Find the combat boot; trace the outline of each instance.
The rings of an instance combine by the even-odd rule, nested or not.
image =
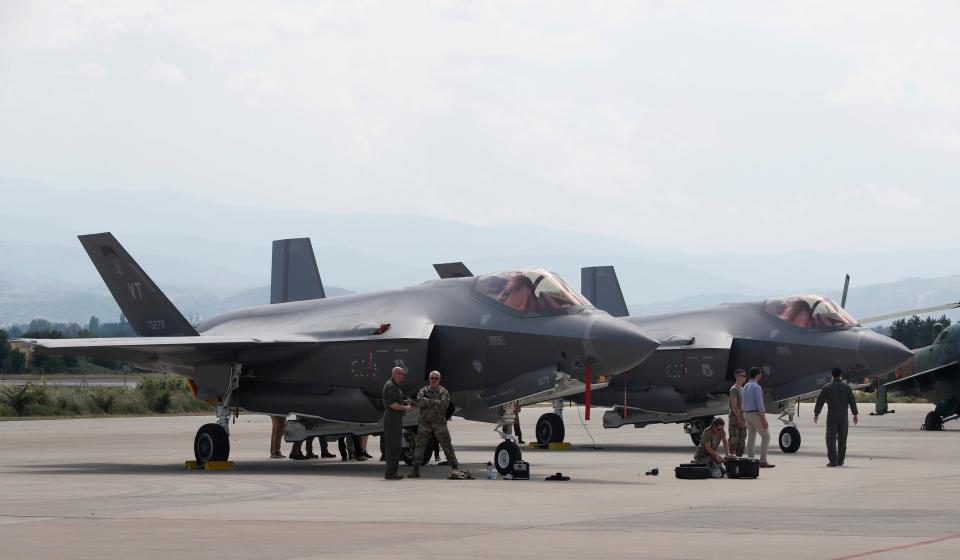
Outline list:
[[[420,478],[420,466],[419,464],[415,464],[412,471],[408,476],[407,474],[407,478]]]

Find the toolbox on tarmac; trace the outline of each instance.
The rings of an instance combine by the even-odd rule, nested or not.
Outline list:
[[[530,475],[529,468],[529,463],[525,461],[516,461],[513,465],[512,473],[513,479],[528,480]]]
[[[736,457],[726,456],[725,461],[726,473],[728,478],[756,478],[759,476],[760,464],[760,460],[740,457]]]
[[[705,479],[710,478],[709,464],[689,463],[687,464],[682,464],[676,467],[675,468],[675,474],[677,479]]]

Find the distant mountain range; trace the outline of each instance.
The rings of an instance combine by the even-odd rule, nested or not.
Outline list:
[[[658,235],[652,232],[645,247],[619,238],[572,231],[577,222],[558,215],[557,230],[535,226],[484,226],[417,216],[357,214],[321,214],[303,211],[256,208],[157,192],[60,190],[31,181],[0,179],[0,326],[39,318],[85,322],[93,315],[112,322],[120,313],[77,240],[75,235],[111,230],[187,317],[206,317],[224,310],[267,302],[272,239],[311,236],[325,285],[361,292],[412,285],[435,277],[431,263],[462,260],[477,274],[517,266],[542,266],[556,271],[578,289],[580,266],[615,264],[625,296],[634,311],[652,313],[801,292],[839,294],[844,272],[853,275],[849,309],[862,316],[960,299],[960,250],[898,252],[745,254],[733,247],[726,253],[664,250],[656,246]]]

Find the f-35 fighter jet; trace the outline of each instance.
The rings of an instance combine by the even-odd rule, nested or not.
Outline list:
[[[800,433],[794,421],[796,399],[816,394],[831,379],[830,369],[840,366],[853,382],[869,384],[870,380],[891,371],[913,355],[901,343],[861,326],[826,296],[800,295],[761,301],[725,304],[706,309],[645,317],[632,316],[625,319],[658,339],[661,344],[651,357],[611,381],[607,387],[592,393],[590,404],[613,408],[602,416],[605,428],[633,425],[638,428],[657,423],[682,423],[695,444],[714,416],[729,413],[728,395],[736,369],[763,368],[763,383],[767,412],[778,412],[785,425],[779,437],[780,449],[791,454],[800,448]],[[581,290],[592,303],[616,316],[626,316],[627,310],[613,266],[583,268]],[[542,443],[562,441],[565,432],[562,418],[563,400],[554,401],[554,412],[542,415],[537,423],[537,440]],[[569,399],[584,404],[586,395],[577,394]]]
[[[830,370],[839,366],[852,383],[868,385],[874,379],[892,371],[912,355],[901,343],[862,326],[829,298],[817,295],[795,295],[753,302],[729,303],[706,309],[645,317],[631,316],[626,319],[659,339],[662,344],[651,358],[612,381],[609,387],[593,396],[595,404],[614,407],[604,417],[604,427],[614,428],[629,424],[639,428],[654,423],[682,422],[694,443],[713,417],[729,411],[728,391],[733,383],[734,370],[761,367],[764,372],[762,383],[768,412],[779,412],[784,426],[778,440],[782,451],[792,454],[800,448],[801,437],[794,420],[797,399],[816,394],[831,379]],[[590,267],[582,270],[585,296],[592,301],[623,301],[613,268]]]
[[[217,423],[201,426],[193,442],[198,463],[226,460],[229,454],[228,421],[232,409],[274,415],[296,415],[331,422],[376,426],[382,415],[381,390],[393,367],[400,366],[409,371],[404,391],[418,389],[429,370],[441,370],[448,390],[479,395],[478,402],[463,403],[464,409],[495,417],[513,401],[528,399],[549,400],[584,385],[587,375],[596,383],[635,366],[655,350],[657,343],[633,325],[597,309],[553,273],[533,267],[473,277],[437,280],[398,290],[266,305],[230,312],[206,320],[194,328],[109,232],[78,237],[138,337],[127,338],[28,340],[38,352],[112,358],[187,377],[196,397],[218,404]],[[494,456],[499,470],[508,473],[521,454],[512,434],[512,415],[501,413],[503,439]]]

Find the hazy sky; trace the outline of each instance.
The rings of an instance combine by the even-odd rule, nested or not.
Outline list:
[[[956,247],[955,220],[960,200],[960,4],[953,2],[397,2],[78,1],[0,0],[0,176],[39,180],[63,188],[173,189],[206,198],[228,198],[253,204],[343,212],[403,212],[493,224],[525,222],[611,234],[648,245],[691,250],[853,250],[871,248]]]

